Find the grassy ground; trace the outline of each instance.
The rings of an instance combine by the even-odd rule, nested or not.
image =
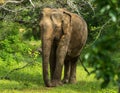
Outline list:
[[[51,88],[46,88],[44,85],[42,77],[42,70],[41,62],[40,64],[39,62],[34,65],[30,66],[18,71],[16,71],[9,75],[10,78],[7,80],[0,80],[0,93],[117,93],[117,87],[112,85],[109,85],[108,88],[102,90],[101,88],[100,90],[100,81],[97,81],[94,77],[94,75],[88,76],[86,72],[85,72],[81,66],[78,66],[77,69],[77,84],[66,84],[62,86]],[[2,67],[3,66],[1,62],[0,69],[0,76],[4,75],[6,73],[11,69],[16,68],[14,67],[20,66],[18,67],[25,65],[25,63],[21,62],[19,63],[15,63],[17,64],[11,65],[8,69],[6,66]],[[89,69],[90,71],[90,68]]]
[[[117,87],[111,84],[105,89],[100,89],[100,85],[101,81],[96,80],[93,75],[88,76],[86,72],[84,70],[80,65],[78,65],[77,70],[77,84],[66,84],[62,86],[52,88],[48,88],[44,86],[44,83],[42,77],[42,72],[41,59],[37,62],[35,62],[35,64],[20,70],[14,72],[9,75],[7,80],[0,80],[0,93],[117,93]],[[24,66],[27,63],[23,62],[15,62],[11,60],[9,64],[5,62],[3,62],[0,58],[0,77],[3,76],[12,69]],[[40,46],[35,44],[40,44],[35,42],[29,42],[33,45],[38,46]],[[88,68],[88,70],[91,70],[91,68]],[[31,60],[30,58],[29,60]]]

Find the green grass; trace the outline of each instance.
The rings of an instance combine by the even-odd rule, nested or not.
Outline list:
[[[40,62],[36,63],[36,64],[25,68],[21,70],[17,71],[14,72],[9,75],[10,78],[7,80],[0,80],[0,93],[117,93],[117,87],[112,85],[111,83],[108,87],[108,88],[102,90],[101,88],[100,90],[100,84],[101,82],[95,79],[93,75],[88,76],[87,74],[81,66],[78,66],[77,69],[77,81],[79,81],[75,84],[66,84],[62,86],[50,88],[45,87],[44,84],[42,77],[42,67]],[[5,63],[1,62],[0,65],[0,76],[4,75],[6,73],[12,69],[16,67],[19,67],[25,65],[25,62],[15,63],[11,65],[8,67],[4,65],[3,67],[3,64]],[[91,68],[88,69],[91,70]]]

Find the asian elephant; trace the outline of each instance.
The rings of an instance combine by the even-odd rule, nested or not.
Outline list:
[[[43,72],[43,76],[44,82],[47,87],[51,87],[60,85],[64,83],[75,83],[76,81],[76,70],[77,60],[80,55],[80,53],[82,49],[86,42],[87,38],[87,33],[88,35],[87,29],[87,25],[83,18],[79,16],[76,14],[70,12],[65,9],[61,8],[56,9],[48,8],[44,8],[41,13],[40,25],[41,31],[42,49],[42,57],[43,63],[42,61]],[[64,77],[62,81],[61,79],[63,65],[64,67]],[[50,80],[49,77],[49,66],[50,68]]]

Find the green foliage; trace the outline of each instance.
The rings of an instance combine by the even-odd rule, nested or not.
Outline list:
[[[92,45],[87,52],[85,56],[85,58],[89,65],[93,67],[95,69],[90,73],[94,73],[96,74],[96,78],[99,79],[103,79],[103,83],[101,85],[102,88],[105,88],[107,86],[110,81],[115,81],[116,83],[116,79],[115,78],[117,74],[118,78],[120,78],[119,76],[120,72],[119,67],[120,69],[120,64],[118,60],[113,60],[116,59],[116,55],[115,57],[114,55],[118,54],[120,47],[120,41],[119,43],[120,37],[120,27],[116,24],[118,23],[114,23],[110,24],[111,22],[101,30],[104,31],[100,33],[101,35]]]
[[[101,77],[104,81],[101,86],[102,88],[106,87],[109,82],[114,80],[114,79],[116,75],[117,73],[118,75],[119,68],[118,63],[114,60],[113,59],[112,54],[113,56],[113,51],[110,50],[109,44],[104,44],[109,42],[107,41],[101,40],[99,41],[92,46],[92,47],[86,55],[85,56],[88,63],[89,61],[89,64],[95,69],[90,73],[94,73],[96,74],[96,78],[99,79],[101,79]]]
[[[111,80],[117,83],[119,78],[120,70],[120,65],[119,60],[117,60],[116,55],[118,55],[120,51],[119,52],[120,46],[120,41],[119,43],[120,37],[120,22],[119,17],[120,19],[120,13],[119,8],[120,10],[119,1],[117,0],[108,0],[104,1],[98,0],[91,0],[92,5],[94,8],[95,16],[94,14],[91,18],[88,16],[86,16],[86,18],[88,25],[89,32],[88,45],[86,51],[85,57],[84,57],[88,65],[92,66],[93,68],[93,69],[91,73],[95,73],[96,74],[96,78],[101,80],[102,78],[103,82],[101,85],[102,88],[105,88]]]
[[[26,26],[27,30],[24,35],[24,38],[28,39],[29,38],[34,37],[34,39],[40,39],[39,22],[40,8],[39,7],[35,9],[27,9],[18,13],[16,16],[18,16],[13,20],[15,21],[22,24]]]
[[[104,14],[109,15],[110,18],[112,18],[112,21],[116,22],[118,17],[119,17],[120,11],[120,4],[119,0],[107,0],[103,1],[99,0],[94,0],[94,1],[97,5],[98,6],[101,13]]]
[[[0,37],[0,58],[1,58],[10,64],[11,62],[18,61],[18,62],[20,61],[24,61],[26,57],[32,57],[30,58],[34,57],[32,58],[36,57],[36,55],[35,53],[35,56],[30,56],[33,55],[34,53],[29,54],[29,52],[31,52],[35,51],[33,52],[37,53],[37,49],[35,49],[36,47],[29,44],[30,43],[25,42],[23,37],[24,33],[25,28],[24,30],[22,27],[22,26],[16,23],[8,22],[10,23],[6,22],[2,21],[4,22],[1,22]],[[31,48],[31,51],[30,50]]]

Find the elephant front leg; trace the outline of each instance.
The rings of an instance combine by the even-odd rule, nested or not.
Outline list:
[[[71,37],[72,30],[71,23],[71,16],[66,15],[66,17],[65,15],[62,21],[62,29],[61,29],[63,33],[63,35],[62,35],[58,44],[57,50],[56,53],[56,65],[53,77],[53,80],[54,78],[53,82],[53,84],[55,80],[56,87],[57,85],[61,85],[62,84],[61,80],[62,70],[63,66],[67,51],[68,51],[68,48]]]
[[[54,41],[53,44],[51,48],[50,59],[50,74],[51,80],[53,80],[54,70],[55,72],[56,60],[56,43]]]
[[[64,62],[66,55],[68,49],[69,41],[68,37],[64,36],[63,35],[59,43],[56,53],[56,65],[53,77],[54,81],[53,79],[53,83],[54,83],[57,85],[55,86],[60,85],[62,84],[61,80],[62,70]]]

